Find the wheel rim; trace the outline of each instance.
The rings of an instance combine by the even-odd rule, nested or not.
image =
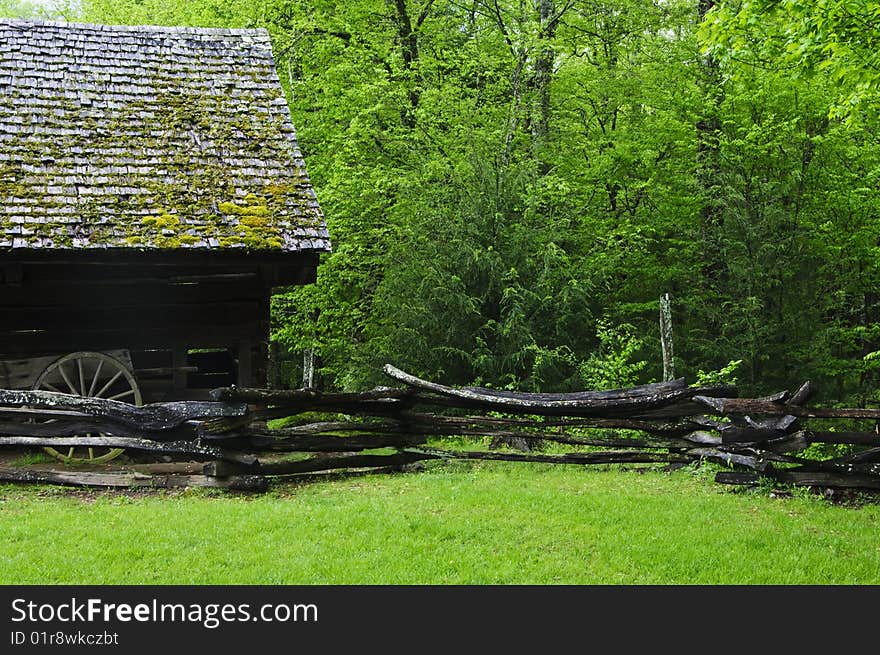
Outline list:
[[[42,372],[33,385],[33,389],[51,391],[72,395],[117,400],[135,405],[142,405],[142,396],[133,374],[123,362],[111,356],[97,352],[76,352],[64,356],[52,363]],[[75,446],[59,449],[47,446],[42,449],[55,458],[67,463],[100,463],[109,461],[120,455],[124,450],[119,448]],[[103,433],[86,433],[78,436],[108,436]]]

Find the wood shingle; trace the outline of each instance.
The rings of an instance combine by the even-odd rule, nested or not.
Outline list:
[[[0,250],[139,249],[157,251],[184,248],[282,252],[329,251],[327,226],[310,182],[276,70],[269,37],[266,30],[111,26],[0,19]]]

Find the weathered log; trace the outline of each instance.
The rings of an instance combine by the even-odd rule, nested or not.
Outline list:
[[[495,451],[452,451],[434,448],[421,447],[416,449],[403,451],[436,455],[440,458],[453,459],[497,460],[502,461],[587,465],[600,464],[690,462],[692,458],[670,453],[653,453],[641,451],[618,451],[579,453],[569,453],[557,455],[510,453]]]
[[[124,464],[121,472],[129,471],[142,474],[151,475],[201,475],[206,474],[204,471],[204,463],[195,461],[187,461],[185,462],[162,462],[139,464]]]
[[[321,435],[331,436],[341,433],[352,433],[357,435],[409,433],[400,422],[330,421],[316,422],[293,426],[288,426],[271,430],[254,428],[255,420],[246,425],[240,425],[236,429],[217,433],[212,431],[204,432],[204,425],[200,426],[200,436],[209,440],[259,439],[264,437],[272,439],[289,439]]]
[[[867,450],[839,457],[831,461],[842,463],[871,462],[880,461],[880,447],[875,447]]]
[[[784,402],[789,399],[791,395],[789,390],[785,390],[768,395],[757,398],[755,399],[766,402],[775,402],[777,403]]]
[[[22,411],[35,410],[40,411],[74,413],[70,417],[83,416],[109,418],[121,423],[150,430],[160,430],[176,427],[189,420],[214,417],[243,416],[247,411],[247,405],[242,403],[220,403],[196,401],[183,401],[135,406],[120,401],[78,396],[49,391],[0,390],[0,407],[5,411]]]
[[[824,471],[809,471],[777,470],[772,472],[772,477],[781,482],[807,486],[846,488],[880,489],[880,475],[872,475],[857,473],[848,473]]]
[[[798,428],[797,417],[790,415],[786,415],[779,418],[766,419],[762,421],[754,421],[746,415],[745,419],[750,426],[765,429],[773,429],[785,432],[792,432]],[[789,405],[795,406],[804,404],[812,393],[812,386],[809,380],[803,383],[787,401]]]
[[[651,392],[633,396],[613,397],[582,397],[549,399],[537,398],[541,394],[530,394],[526,397],[511,394],[503,395],[488,394],[467,389],[457,389],[420,379],[389,365],[385,365],[384,372],[389,376],[412,387],[456,399],[462,405],[506,412],[538,415],[601,416],[608,417],[625,413],[634,414],[640,410],[644,411],[670,404],[689,398],[696,394],[705,393],[704,389],[680,388]]]
[[[420,461],[438,459],[437,455],[428,453],[406,452],[400,452],[387,455],[358,455],[315,457],[296,461],[274,462],[262,462],[260,468],[260,474],[269,476],[308,473],[341,469],[374,468],[393,466],[398,467]],[[205,468],[205,474],[222,475],[224,468],[210,462]]]
[[[880,419],[880,409],[854,408],[809,408],[788,404],[782,404],[751,399],[740,399],[702,396],[695,396],[693,400],[702,404],[720,414],[752,414],[774,416],[784,416],[788,415],[807,418],[840,418],[863,419]]]
[[[764,442],[779,438],[785,435],[785,431],[772,428],[745,428],[732,425],[720,427],[719,432],[722,443],[726,444],[733,443],[749,443]]]
[[[771,452],[780,453],[796,452],[804,450],[812,443],[805,431],[799,431],[799,432],[781,437],[777,439],[773,439],[763,444],[762,447]]]
[[[423,424],[479,427],[487,429],[510,426],[545,430],[549,428],[592,428],[633,430],[655,434],[668,434],[672,436],[682,436],[695,429],[695,425],[689,421],[670,422],[619,418],[606,419],[600,418],[587,418],[543,417],[539,420],[523,417],[454,416],[436,414],[406,412],[395,418],[403,422]]]
[[[788,404],[793,405],[802,405],[807,401],[814,391],[811,382],[808,380],[801,384],[801,385],[789,399]]]
[[[682,419],[701,416],[706,413],[706,408],[704,404],[696,402],[691,398],[687,398],[659,406],[647,409],[635,408],[630,411],[621,412],[621,415],[630,419],[651,421],[675,419]]]
[[[350,451],[391,446],[403,446],[423,443],[430,437],[457,436],[461,437],[522,439],[528,442],[548,441],[570,445],[635,448],[691,447],[694,441],[688,438],[660,437],[641,437],[570,436],[562,432],[534,432],[493,428],[483,429],[452,425],[433,425],[427,423],[421,424],[380,426],[374,435],[368,429],[364,435],[360,431],[350,436],[339,436],[332,433],[346,431],[335,424],[314,424],[261,432],[239,433],[235,438],[225,437],[222,443],[252,450],[263,448],[281,451],[299,450],[318,451]],[[359,431],[358,424],[353,424],[350,429]],[[328,428],[327,433],[323,433],[323,428]]]
[[[778,418],[773,418],[757,421],[748,416],[742,417],[744,418],[748,428],[763,430],[775,430],[781,433],[789,432],[796,428],[797,417],[789,415]]]
[[[132,488],[160,488],[164,489],[196,486],[260,492],[268,489],[268,482],[264,476],[236,476],[225,478],[218,478],[202,475],[147,475],[140,473],[105,473],[52,470],[34,470],[0,467],[0,481],[59,484],[69,486]]]
[[[223,460],[213,460],[199,464],[200,468],[198,472],[208,476],[219,477],[229,477],[244,474],[262,474],[262,462],[256,461],[250,466],[240,463]]]
[[[833,460],[805,460],[799,467],[787,470],[800,471],[825,471],[846,474],[859,474],[880,475],[880,463],[862,463],[854,462],[846,463]]]
[[[95,434],[71,437],[11,436],[0,436],[0,446],[67,447],[87,446],[133,449],[151,452],[196,455],[208,458],[225,459],[232,461],[250,462],[254,460],[254,456],[205,445],[192,441],[159,442],[143,439],[123,437],[112,437]]]
[[[726,444],[717,449],[725,453],[734,454],[754,458],[759,462],[772,468],[772,463],[776,462],[799,465],[803,465],[813,461],[783,452],[775,452],[765,448],[761,444],[760,448],[753,444]]]
[[[859,431],[840,431],[836,432],[828,431],[813,431],[811,430],[806,433],[810,442],[819,443],[875,446],[880,446],[880,434],[875,432]]]
[[[493,397],[532,400],[540,402],[563,400],[610,400],[622,398],[633,398],[665,392],[683,389],[687,387],[684,377],[669,381],[611,390],[595,391],[583,391],[563,393],[544,392],[540,393],[513,391],[482,387],[464,387],[463,390]]]
[[[694,448],[685,452],[693,459],[704,459],[729,466],[734,465],[743,466],[750,469],[758,471],[764,471],[770,466],[769,462],[760,457],[735,452],[731,452],[717,448]]]
[[[344,405],[371,400],[407,400],[413,396],[413,391],[409,389],[379,387],[370,391],[353,393],[325,393],[315,389],[281,390],[274,390],[236,387],[223,387],[211,390],[210,395],[213,400],[225,402],[241,402],[263,406],[282,405],[313,407],[317,405],[332,405],[337,404]]]
[[[384,433],[407,432],[403,428],[401,422],[395,421],[372,422],[358,421],[323,421],[291,426],[270,430],[272,435],[276,435],[280,438],[288,438],[302,436],[331,434],[342,432],[371,433]]]
[[[720,484],[743,485],[754,485],[760,483],[761,475],[755,472],[741,471],[718,471],[715,476],[715,482]]]
[[[721,437],[705,431],[698,430],[688,434],[683,438],[688,442],[692,443],[712,445],[721,445]]]
[[[617,437],[587,436],[569,436],[563,433],[553,432],[531,432],[512,430],[490,430],[459,428],[441,432],[434,432],[432,436],[490,437],[494,439],[523,440],[527,442],[547,441],[569,445],[634,448],[650,448],[688,447],[693,444],[689,439],[668,437],[664,438],[639,438]]]
[[[356,393],[326,393],[313,389],[305,389],[285,391],[229,387],[211,390],[211,397],[217,401],[230,402],[246,402],[258,408],[257,412],[262,420],[281,418],[305,411],[319,411],[336,412],[366,416],[385,416],[399,413],[413,406],[415,402],[415,393],[409,389],[378,388],[371,391]]]
[[[324,436],[300,436],[279,439],[270,433],[264,433],[235,439],[228,442],[224,441],[224,446],[233,447],[250,451],[289,452],[350,452],[388,447],[397,447],[414,446],[426,443],[428,436],[416,434],[350,436],[344,437],[330,435]]]
[[[156,441],[179,441],[193,439],[198,436],[197,423],[189,421],[175,427],[162,430],[152,430],[135,426],[108,418],[96,418],[85,416],[73,418],[53,418],[50,423],[39,412],[30,418],[34,420],[45,419],[41,422],[33,422],[29,419],[21,421],[0,420],[0,435],[60,437],[83,435],[91,433],[101,433],[112,436],[145,439]]]

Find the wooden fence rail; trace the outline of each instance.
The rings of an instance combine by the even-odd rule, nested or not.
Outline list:
[[[880,409],[807,407],[812,390],[809,383],[762,398],[739,398],[733,386],[688,387],[683,379],[616,390],[549,394],[510,392],[484,388],[453,388],[418,378],[389,365],[384,372],[401,387],[382,387],[361,393],[324,393],[310,389],[284,391],[230,387],[213,390],[212,401],[160,403],[138,407],[119,402],[44,391],[0,391],[0,447],[113,447],[179,461],[151,471],[133,464],[111,470],[31,470],[0,466],[0,480],[94,486],[168,487],[193,485],[264,491],[271,479],[333,471],[396,471],[428,460],[471,459],[587,465],[610,464],[663,464],[675,467],[706,459],[727,466],[715,479],[724,484],[755,484],[762,479],[820,487],[880,489],[880,437],[875,426]],[[447,437],[516,446],[511,448],[451,449]],[[818,457],[812,444],[848,445],[846,456]],[[327,420],[295,422],[304,413],[327,414]],[[829,419],[848,422],[839,430],[827,426]],[[271,419],[289,418],[282,427],[269,428]],[[562,452],[547,452],[547,443],[562,444]]]

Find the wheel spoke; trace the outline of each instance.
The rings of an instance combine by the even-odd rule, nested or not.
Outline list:
[[[93,447],[89,447],[88,450],[88,459],[94,459],[94,451]]]
[[[72,458],[74,453],[74,448],[75,447],[71,446],[68,451],[67,457],[70,458]]]
[[[70,380],[65,370],[63,365],[59,364],[58,369],[64,381],[67,385],[72,393],[76,395],[81,395],[80,391],[76,389]]]
[[[133,390],[129,390],[110,396],[108,396],[107,399],[115,400],[121,398],[131,395],[135,395],[135,391]]]
[[[77,358],[76,361],[79,380],[80,386],[80,394],[83,395],[85,394],[85,384],[83,368],[83,358]]]
[[[101,397],[103,393],[109,389],[115,381],[119,379],[123,375],[123,371],[119,370],[93,397]]]
[[[93,396],[95,391],[104,362],[104,359],[99,359],[95,374],[88,393],[87,396]]]
[[[43,381],[43,386],[48,388],[49,390],[60,393],[64,393],[63,391],[54,385],[48,382]]]

